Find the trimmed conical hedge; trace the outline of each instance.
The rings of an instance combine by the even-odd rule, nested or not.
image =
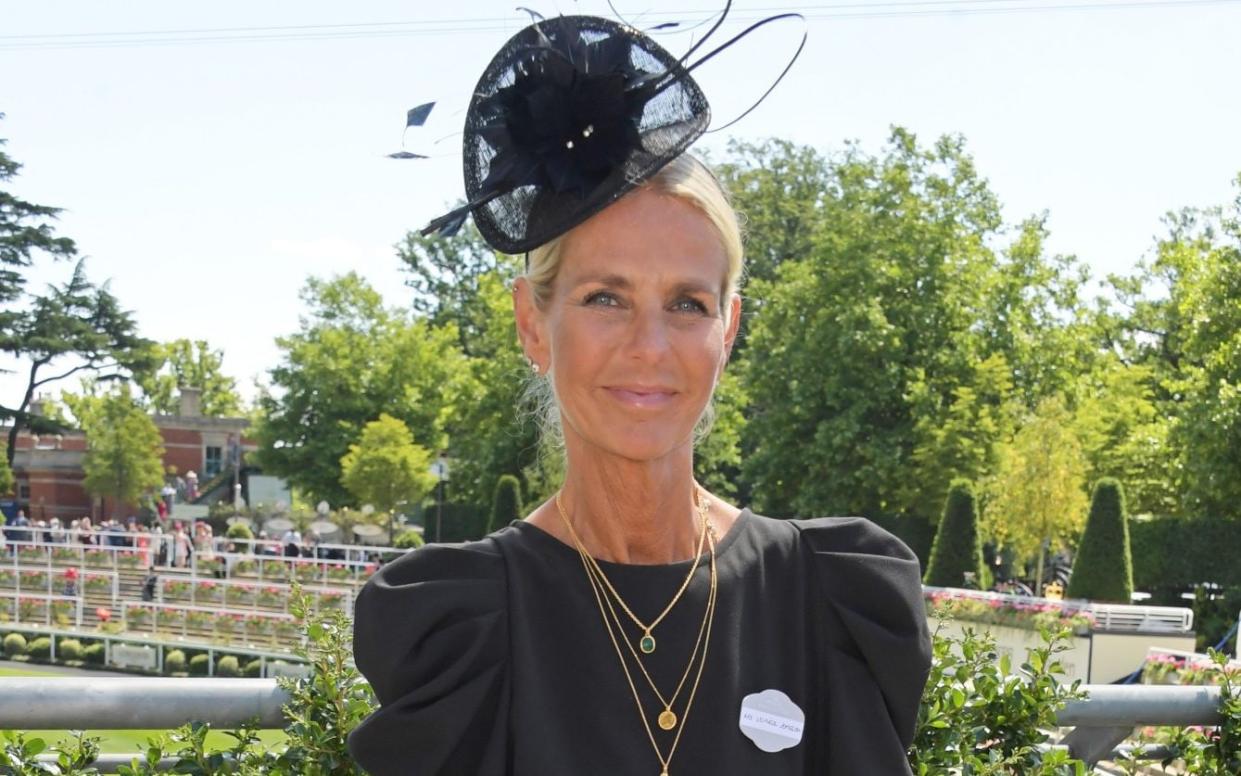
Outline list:
[[[492,509],[485,532],[490,533],[510,524],[514,520],[520,520],[524,515],[520,492],[520,482],[514,475],[503,475],[498,479],[494,494]]]
[[[1089,515],[1073,566],[1067,591],[1067,597],[1104,602],[1130,603],[1133,590],[1132,559],[1127,515],[1123,490],[1119,482],[1109,477],[1097,482],[1094,491]]]
[[[950,486],[939,527],[933,543],[924,582],[929,585],[948,587],[962,587],[966,585],[966,573],[973,573],[973,586],[979,586],[983,578],[983,558],[978,526],[976,496],[970,483],[964,480],[954,480]]]

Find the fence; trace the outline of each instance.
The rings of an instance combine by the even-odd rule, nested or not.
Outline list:
[[[208,722],[214,727],[233,728],[256,717],[261,728],[275,729],[287,726],[281,707],[290,700],[274,679],[86,678],[0,678],[0,729],[70,729],[101,730],[174,728],[192,720]],[[1219,687],[1183,687],[1087,685],[1088,699],[1072,702],[1058,715],[1058,725],[1075,728],[1058,743],[1091,765],[1114,754],[1113,749],[1139,725],[1218,725],[1221,696]],[[120,763],[128,763],[133,755],[103,754],[96,765],[106,772],[113,772]]]

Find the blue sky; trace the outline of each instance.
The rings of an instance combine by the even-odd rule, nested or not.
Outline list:
[[[462,192],[456,139],[444,141],[431,161],[397,162],[383,157],[400,147],[404,111],[422,101],[441,100],[426,136],[455,133],[469,91],[495,49],[529,20],[511,0],[300,2],[49,2],[5,4],[0,32],[0,135],[25,169],[13,189],[26,199],[65,208],[59,229],[78,242],[93,279],[107,280],[150,338],[201,337],[225,351],[225,366],[247,396],[279,354],[273,338],[296,330],[301,309],[297,293],[307,276],[358,270],[398,305],[410,298],[392,248],[408,229],[420,227]],[[1235,97],[1241,65],[1241,2],[1180,0],[966,0],[899,3],[750,0],[733,5],[739,21],[783,9],[807,9],[809,41],[802,59],[768,101],[738,125],[699,143],[718,155],[727,138],[784,137],[831,152],[851,138],[877,151],[892,124],[905,125],[927,141],[944,132],[961,133],[1012,221],[1047,209],[1054,251],[1077,254],[1099,275],[1130,270],[1149,248],[1167,209],[1229,202],[1241,162],[1241,101]],[[702,68],[699,79],[722,120],[764,89],[801,33],[791,26],[759,35]],[[701,0],[619,1],[616,8],[636,23],[701,18],[716,5]],[[609,13],[603,1],[528,3],[543,13]],[[43,262],[34,283],[63,279],[70,268]],[[20,381],[0,374],[2,402],[16,401]],[[689,37],[672,35],[660,39],[674,53],[684,52]],[[426,138],[409,133],[409,148],[421,150]]]

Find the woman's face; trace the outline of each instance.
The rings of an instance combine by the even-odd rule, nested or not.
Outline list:
[[[728,259],[712,222],[689,202],[640,188],[568,233],[562,245],[561,263],[547,310],[535,309],[524,281],[520,281],[516,292],[518,324],[526,351],[544,370],[551,366],[568,445],[577,442],[632,460],[653,460],[692,443],[692,430],[710,398],[731,349],[740,315],[740,297],[720,300]],[[721,309],[732,309],[727,327]]]

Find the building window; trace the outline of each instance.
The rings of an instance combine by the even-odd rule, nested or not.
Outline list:
[[[215,476],[221,471],[222,465],[222,448],[218,446],[207,446],[205,451],[204,480],[210,479]]]
[[[28,501],[30,498],[30,486],[26,483],[19,483],[18,498],[21,501]]]

